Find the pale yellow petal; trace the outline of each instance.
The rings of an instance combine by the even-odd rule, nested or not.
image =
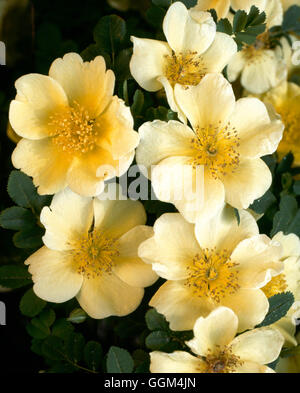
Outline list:
[[[171,48],[176,52],[183,52],[187,50],[201,54],[210,46],[215,36],[216,30],[216,26],[210,14],[202,12],[199,15],[198,11],[193,17],[193,13],[187,9],[183,3],[179,2],[176,2],[170,6],[163,21],[163,31]]]
[[[139,256],[148,263],[151,263],[154,271],[163,278],[170,279],[185,279],[188,275],[187,266],[196,254],[201,251],[194,234],[194,225],[186,222],[180,214],[176,213],[165,213],[157,219],[154,225],[154,236],[141,244],[139,248]]]
[[[204,362],[188,353],[183,351],[176,351],[172,353],[167,353],[156,351],[150,353],[150,372],[153,373],[197,373],[201,367]]]
[[[106,107],[111,100],[114,88],[115,78],[114,73],[110,70],[106,71],[106,67],[104,58],[100,56],[95,57],[95,59],[89,62],[83,62],[82,58],[77,53],[68,53],[62,57],[57,59],[52,63],[48,74],[53,78],[58,81],[65,91],[71,104],[75,101],[89,111],[90,116],[93,118],[97,117]]]
[[[247,361],[254,362],[261,364],[268,364],[276,360],[280,353],[284,340],[282,335],[275,329],[268,327],[264,327],[262,328],[256,329],[242,334],[235,338],[232,343],[231,346],[233,353],[238,356],[243,360]]]
[[[249,373],[275,373],[275,371],[269,367],[253,362],[246,361],[239,365],[234,372],[235,373],[244,373],[242,374]]]
[[[157,311],[165,316],[170,325],[170,329],[177,331],[192,330],[196,321],[201,316],[206,317],[216,306],[207,298],[202,298],[194,295],[192,291],[184,285],[184,281],[168,281],[162,285],[152,298],[149,305],[156,308]]]
[[[159,120],[156,120],[152,122],[146,122],[139,128],[140,142],[136,152],[136,160],[138,164],[147,168],[158,163],[167,157],[178,156],[185,156],[191,154],[191,147],[190,142],[194,135],[193,131],[188,127],[177,121],[164,122]]]
[[[197,86],[190,86],[187,88],[177,84],[175,87],[175,97],[179,106],[191,123],[195,130],[199,125],[201,127],[208,126],[209,124],[218,125],[220,121],[223,124],[227,122],[229,117],[233,112],[235,103],[235,97],[230,83],[220,74],[213,73],[211,74],[207,74]]]
[[[72,161],[71,157],[63,154],[59,151],[49,138],[32,141],[31,140],[23,139],[18,143],[12,155],[12,162],[15,168],[20,169],[28,175],[33,177],[33,184],[38,187],[38,192],[41,194],[54,194],[67,186],[67,174]]]
[[[236,103],[235,111],[234,112],[230,119],[230,126],[234,127],[237,130],[240,141],[239,151],[241,155],[246,158],[258,158],[275,152],[282,137],[284,126],[280,120],[271,121],[265,104],[256,98],[241,98]]]
[[[157,274],[152,269],[151,265],[144,263],[138,256],[138,249],[141,243],[153,235],[153,230],[151,227],[138,225],[127,232],[118,240],[118,249],[119,255],[116,260],[113,270],[116,275],[123,281],[129,285],[136,287],[146,287],[153,284],[158,278]]]
[[[197,319],[193,329],[194,333],[194,338],[186,343],[195,354],[206,357],[212,350],[212,353],[216,352],[231,343],[237,333],[238,319],[232,310],[226,307],[219,307],[211,312],[206,318],[201,317]]]
[[[273,240],[280,242],[282,246],[283,251],[282,258],[286,258],[292,256],[299,257],[300,255],[300,240],[298,236],[292,233],[288,234],[289,235],[284,235],[282,231],[279,231],[274,237],[273,235]]]
[[[67,301],[76,296],[82,284],[82,276],[76,272],[72,263],[72,259],[68,253],[51,250],[44,246],[29,257],[24,263],[29,266],[29,271],[32,275],[32,279],[34,283],[33,290],[37,296],[47,301],[52,302],[59,303]]]
[[[130,70],[133,77],[141,87],[148,91],[156,91],[162,89],[162,84],[158,81],[158,77],[164,75],[164,72],[166,60],[166,56],[171,55],[171,49],[166,42],[150,39],[131,37],[133,44],[133,54],[130,61]]]
[[[227,173],[223,180],[224,188],[225,186],[226,201],[232,206],[239,209],[246,209],[257,199],[264,195],[271,185],[272,181],[271,173],[267,165],[260,159],[255,159],[251,160],[242,160],[236,170],[232,173]]]
[[[253,329],[257,325],[263,321],[268,311],[269,307],[269,303],[267,298],[263,292],[259,289],[247,289],[241,288],[234,294],[227,297],[222,301],[222,305],[230,308],[234,311],[237,316],[239,321],[238,332],[244,331],[248,329]]]
[[[77,299],[80,305],[86,312],[89,316],[96,319],[100,319],[115,315],[116,316],[124,316],[129,314],[135,310],[139,305],[143,297],[144,292],[143,288],[133,287],[120,280],[114,273],[110,274],[104,274],[96,278],[84,279],[82,285],[81,289],[77,295]]]
[[[240,222],[239,224],[235,212],[231,207],[227,206],[216,215],[208,220],[199,220],[196,222],[195,231],[196,236],[199,243],[202,248],[216,248],[217,251],[225,250],[232,252],[237,245],[243,240],[252,236],[258,235],[259,231],[256,221],[251,214],[244,210],[239,211]]]
[[[67,188],[66,189],[54,195],[50,207],[44,207],[41,213],[40,220],[46,229],[45,235],[43,237],[44,244],[49,248],[55,250],[69,250],[73,248],[74,244],[78,239],[86,234],[92,225],[93,215],[93,206],[92,199],[80,196]]]

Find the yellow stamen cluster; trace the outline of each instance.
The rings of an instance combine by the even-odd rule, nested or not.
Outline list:
[[[188,277],[184,284],[190,288],[195,296],[203,297],[207,297],[220,304],[221,299],[228,295],[233,294],[240,288],[238,281],[238,271],[236,267],[238,264],[231,261],[229,252],[225,249],[219,252],[214,249],[208,249],[202,249],[201,254],[196,254],[191,263],[187,268],[188,272]]]
[[[87,278],[94,278],[104,273],[111,273],[114,263],[115,258],[119,255],[117,240],[106,235],[102,231],[94,230],[79,240],[72,251],[73,263],[78,273],[83,275]]]
[[[240,161],[238,149],[239,145],[239,139],[237,130],[228,123],[224,126],[219,123],[218,127],[211,124],[205,127],[196,127],[196,137],[191,139],[191,144],[192,150],[195,152],[190,164],[195,168],[200,165],[206,166],[209,170],[212,176],[216,179],[221,178],[228,173],[233,173],[238,166]]]
[[[193,52],[189,51],[189,52],[175,54],[173,51],[171,56],[167,55],[165,56],[166,58],[165,75],[173,87],[177,83],[183,85],[197,85],[206,74],[206,68],[201,57],[197,55],[197,52]]]
[[[93,150],[96,144],[98,135],[95,119],[91,118],[87,110],[74,101],[72,106],[64,108],[64,109],[50,116],[48,125],[50,126],[50,135],[54,144],[58,145],[63,151],[74,154],[83,154]]]
[[[279,293],[285,292],[287,288],[287,284],[286,281],[285,276],[283,273],[274,277],[262,288],[261,287],[262,290],[268,298],[269,298]]]
[[[285,128],[283,136],[283,142],[285,142],[294,145],[299,143],[300,137],[300,96],[296,96],[293,100],[290,100],[282,105],[276,107],[276,111],[281,115]]]
[[[270,49],[270,38],[269,31],[267,31],[257,36],[255,41],[254,44],[250,45],[245,44],[243,48],[243,52],[242,52],[245,58],[247,59],[248,63],[254,63],[262,60],[262,55],[264,50],[269,49]]]
[[[235,371],[237,367],[242,365],[243,363],[239,356],[233,354],[232,350],[230,346],[226,346],[221,349],[218,345],[214,351],[208,350],[208,354],[205,359],[205,364],[206,362],[205,369],[201,372],[210,373],[231,373]]]

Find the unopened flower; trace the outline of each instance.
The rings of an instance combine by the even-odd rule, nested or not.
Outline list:
[[[150,266],[145,264],[137,255],[137,250],[140,243],[152,235],[152,229],[144,225],[146,221],[146,215],[142,205],[139,201],[125,200],[114,200],[84,197],[74,193],[67,188],[54,196],[50,207],[44,207],[41,213],[41,221],[46,230],[43,240],[45,245],[27,259],[25,263],[29,268],[34,284],[33,289],[37,296],[47,301],[58,303],[64,302],[76,296],[80,305],[91,317],[99,319],[113,315],[122,316],[133,312],[141,302],[144,292],[143,288],[152,284],[158,278]]]
[[[240,223],[238,223],[232,208],[226,207],[220,214],[209,220],[198,221],[195,225],[185,221],[179,213],[171,213],[163,214],[154,224],[154,236],[143,242],[139,247],[138,254],[146,263],[150,263],[153,269],[158,275],[167,280],[158,290],[150,301],[150,305],[156,308],[158,312],[164,315],[169,322],[171,330],[190,330],[199,316],[207,316],[211,311],[220,306],[225,306],[230,308],[236,313],[239,320],[238,332],[252,328],[261,322],[268,311],[269,306],[267,298],[261,289],[268,283],[273,276],[281,273],[284,265],[280,261],[282,250],[280,243],[270,239],[265,235],[260,235],[256,222],[252,215],[245,211],[240,210]]]
[[[15,167],[32,176],[40,194],[53,194],[69,186],[73,191],[86,196],[92,196],[100,194],[104,187],[104,180],[123,174],[129,168],[134,156],[134,150],[138,143],[138,135],[133,129],[133,120],[129,109],[122,100],[113,95],[115,77],[111,70],[106,71],[104,58],[99,56],[90,62],[83,62],[82,58],[76,53],[68,53],[63,58],[56,59],[52,64],[48,76],[37,74],[30,74],[23,76],[16,81],[17,96],[11,103],[9,113],[9,120],[15,132],[23,138],[18,144],[12,155],[12,161]]]
[[[157,91],[164,87],[171,110],[179,112],[179,117],[183,117],[179,104],[174,96],[174,86],[178,84],[183,86],[192,85],[197,85],[206,74],[214,72],[218,73],[222,71],[237,50],[236,44],[231,37],[223,33],[216,32],[216,26],[210,14],[205,12],[186,9],[185,5],[180,2],[176,2],[170,6],[164,19],[163,30],[168,42],[132,37],[133,45],[133,55],[130,64],[131,73],[136,80],[146,91]]]
[[[144,123],[139,130],[141,140],[136,153],[137,163],[151,170],[150,176],[155,193],[160,200],[173,203],[188,221],[193,222],[202,215],[213,216],[222,206],[225,201],[233,207],[247,209],[252,202],[263,195],[271,185],[272,179],[270,171],[260,157],[274,152],[281,138],[284,126],[278,118],[270,118],[265,105],[257,98],[241,98],[236,103],[231,84],[220,74],[207,74],[198,85],[185,88],[179,85],[174,86],[176,99],[191,124],[192,128],[177,121],[163,122],[158,120]],[[200,189],[194,192],[195,187]]]
[[[231,309],[224,307],[220,307],[213,311],[205,318],[201,317],[197,319],[193,328],[194,334],[194,338],[186,343],[195,355],[182,351],[176,351],[172,353],[165,353],[157,351],[150,353],[150,371],[153,373],[270,373],[275,372],[266,365],[278,359],[283,343],[283,338],[279,332],[269,327],[253,329],[236,337],[238,325],[238,318]]]

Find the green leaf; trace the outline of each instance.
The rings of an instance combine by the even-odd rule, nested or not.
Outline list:
[[[296,5],[294,5],[288,9],[284,15],[284,19],[282,25],[282,30],[285,32],[300,32],[300,7]]]
[[[152,0],[152,3],[157,6],[165,8],[167,8],[171,5],[173,1],[171,0]]]
[[[32,282],[31,277],[26,267],[22,265],[21,266],[13,265],[5,265],[0,267],[0,285],[4,286],[5,287],[14,289],[22,287],[27,285],[31,283]]]
[[[197,0],[180,0],[188,9],[192,7],[196,6],[197,2]],[[176,1],[172,0],[173,3]]]
[[[170,338],[167,332],[163,331],[155,331],[151,333],[146,337],[145,343],[148,348],[152,350],[159,350],[161,349],[170,342],[171,339]]]
[[[266,16],[265,12],[261,12],[261,14],[259,10],[256,6],[252,6],[248,14],[247,23],[246,22],[246,27],[251,26],[259,25],[263,24],[266,20]]]
[[[233,25],[233,32],[235,33],[240,32],[245,28],[247,20],[248,17],[246,12],[242,10],[238,10],[235,14],[234,16]]]
[[[163,331],[168,331],[168,324],[165,318],[162,314],[159,314],[154,308],[149,310],[148,310],[145,316],[146,323],[149,330],[154,331],[160,330]]]
[[[13,236],[13,241],[15,246],[19,248],[26,248],[30,249],[37,248],[41,247],[43,244],[42,237],[44,234],[45,230],[42,228],[38,226],[33,226],[35,227],[29,227],[17,233]]]
[[[125,38],[126,32],[126,24],[124,20],[120,17],[116,15],[109,15],[101,18],[97,24],[94,30],[94,39],[97,45],[106,52],[111,54],[114,56],[116,52],[121,46]]]
[[[259,198],[256,200],[254,202],[250,207],[250,209],[254,210],[255,212],[259,214],[263,214],[267,211],[270,206],[276,202],[276,198],[273,193],[269,190],[260,198]]]
[[[234,209],[234,213],[236,217],[238,225],[240,225],[240,217],[239,210],[235,208]]]
[[[90,341],[85,345],[84,350],[84,360],[88,368],[94,371],[98,370],[100,367],[101,361],[103,356],[103,352],[101,344],[95,341]]]
[[[49,336],[43,341],[42,346],[42,352],[43,356],[52,360],[59,361],[59,360],[63,360],[65,357],[63,350],[63,341],[61,338],[51,335],[53,336]]]
[[[233,32],[231,24],[228,19],[220,19],[218,23],[217,24],[217,30],[218,32],[222,32],[229,35],[232,35]]]
[[[109,350],[107,357],[106,368],[107,366],[107,372],[110,373],[132,373],[134,366],[134,362],[130,354],[127,350],[114,346],[112,346]]]
[[[40,313],[46,305],[48,303],[35,295],[32,288],[28,289],[30,290],[27,290],[21,299],[19,307],[22,314],[29,317],[34,317]]]
[[[279,320],[286,315],[288,311],[292,305],[294,301],[294,297],[292,293],[290,292],[283,292],[285,293],[280,293],[273,296],[268,299],[269,301],[269,310],[264,320],[258,327],[267,326],[272,324]]]
[[[30,210],[17,206],[15,206],[4,210],[1,212],[0,219],[0,224],[3,228],[8,229],[17,230],[21,230],[27,227],[31,227],[36,225],[36,218]]]
[[[162,26],[166,11],[162,8],[154,5],[147,10],[146,14],[146,18],[150,25],[151,25],[155,28],[161,30]]]
[[[273,227],[271,233],[271,238],[278,232],[283,230],[284,234],[292,233],[295,227],[297,227],[297,221],[299,217],[298,206],[295,197],[288,195],[283,195],[280,202],[279,211],[275,215],[273,221]]]
[[[83,352],[85,344],[85,340],[82,334],[80,333],[75,333],[73,332],[66,337],[65,342],[65,347],[64,345],[65,352],[69,359],[70,359],[74,362],[77,363],[81,360],[83,356]]]
[[[132,48],[128,48],[120,51],[116,58],[115,63],[114,71],[116,75],[118,81],[122,82],[127,79],[131,78],[131,74],[129,66],[129,63],[132,56]]]
[[[44,196],[39,195],[36,190],[32,182],[32,179],[22,172],[21,171],[13,170],[9,176],[8,185],[7,189],[10,196],[15,203],[21,207],[30,208],[38,214],[44,205],[48,204],[50,200],[48,195]]]
[[[284,173],[289,171],[293,163],[294,159],[294,157],[292,153],[291,152],[284,156],[278,165],[276,172],[280,174]]]
[[[87,315],[85,311],[80,308],[77,308],[72,311],[67,319],[67,321],[77,324],[79,324],[85,321],[87,317]]]
[[[133,103],[131,107],[131,112],[133,116],[136,116],[140,114],[143,108],[144,104],[144,95],[142,91],[138,89],[138,90],[135,91],[133,99]]]
[[[46,326],[50,327],[54,322],[56,317],[54,310],[53,310],[49,308],[42,311],[39,316],[40,321]]]
[[[52,327],[52,335],[54,335],[60,338],[65,339],[71,334],[72,334],[74,330],[74,326],[64,318],[59,318],[61,319],[57,319]]]
[[[36,317],[32,319],[30,323],[26,325],[26,329],[29,335],[37,339],[43,339],[50,335],[51,333],[49,327],[42,322],[38,317]]]

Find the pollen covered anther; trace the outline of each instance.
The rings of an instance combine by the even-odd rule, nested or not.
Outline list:
[[[227,295],[235,293],[240,287],[238,283],[238,270],[236,270],[237,263],[231,261],[229,252],[225,249],[219,252],[214,249],[207,249],[202,249],[201,253],[195,255],[191,263],[187,268],[189,276],[186,280],[185,285],[191,289],[196,296],[203,297],[207,297],[220,304],[221,299]]]
[[[226,346],[222,348],[218,345],[214,351],[208,349],[208,353],[205,359],[205,364],[206,364],[204,372],[209,373],[230,373],[234,372],[237,368],[243,364],[243,362],[240,357],[234,354],[230,346]]]
[[[184,86],[189,85],[197,85],[206,74],[206,68],[201,57],[195,52],[188,51],[184,53],[176,53],[173,51],[171,56],[167,55],[164,57],[166,58],[165,75],[173,87],[177,83]]]
[[[194,152],[194,156],[191,161],[191,165],[195,168],[200,165],[204,165],[215,179],[220,179],[228,173],[233,173],[238,166],[240,161],[238,149],[239,145],[239,139],[237,130],[228,123],[224,126],[219,123],[217,126],[210,124],[205,127],[196,127],[195,137],[191,139],[191,147]]]
[[[111,273],[114,263],[114,259],[119,255],[118,246],[116,239],[110,237],[98,230],[93,230],[79,240],[72,251],[73,263],[78,273],[83,275],[87,278],[94,278],[104,273]]]
[[[48,125],[51,127],[50,136],[52,136],[52,142],[60,147],[63,151],[75,154],[83,154],[93,150],[97,142],[98,132],[96,128],[96,123],[95,119],[91,118],[87,110],[75,101],[74,101],[72,106],[65,108],[50,116]]]

